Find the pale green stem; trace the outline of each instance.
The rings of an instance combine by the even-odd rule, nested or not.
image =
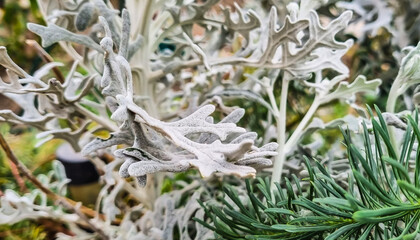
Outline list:
[[[142,17],[139,24],[139,29],[135,32],[144,37],[144,41],[141,47],[133,58],[136,59],[135,56],[140,56],[140,60],[134,63],[139,70],[140,68],[139,75],[137,80],[138,82],[133,86],[135,95],[143,96],[148,98],[150,100],[145,100],[142,105],[147,112],[152,116],[159,119],[158,109],[155,102],[155,95],[154,88],[155,82],[149,79],[155,79],[155,74],[151,71],[150,66],[150,49],[148,48],[149,42],[149,29],[151,25],[150,23],[152,19],[153,10],[156,6],[154,5],[156,4],[154,0],[143,0],[144,6],[145,6],[140,13]]]
[[[399,90],[401,86],[400,83],[402,79],[398,76],[397,77],[397,78],[392,85],[388,96],[386,107],[386,111],[390,113],[394,113],[395,111],[396,102],[400,94],[399,95]],[[391,126],[387,126],[390,137],[390,140],[393,147],[396,151],[397,157],[399,157],[400,153],[398,145],[396,140],[394,128]]]
[[[150,24],[149,22],[151,18],[150,19],[151,15],[149,15],[154,13],[150,10],[153,9],[153,4],[154,0],[146,0],[143,6],[145,6],[140,14],[142,14],[143,18],[142,18],[140,23],[139,24],[140,28],[138,32],[143,36],[146,37],[145,33],[147,33],[147,30]]]
[[[272,188],[275,182],[280,182],[283,167],[286,157],[284,149],[285,144],[286,140],[286,114],[287,100],[288,90],[290,79],[285,75],[282,81],[281,97],[280,101],[279,112],[277,116],[275,116],[276,120],[277,130],[277,139],[278,147],[277,151],[278,155],[275,157],[273,171],[271,181]],[[273,109],[278,109],[274,104]]]
[[[285,145],[285,150],[286,154],[290,151],[293,146],[298,143],[299,139],[300,138],[302,133],[309,123],[316,111],[320,105],[320,102],[319,102],[317,97],[315,97],[314,101],[301,121],[291,136],[287,141]]]
[[[276,102],[275,97],[273,91],[273,87],[271,86],[266,88],[269,98],[271,106],[273,110],[274,117],[277,121],[280,117],[280,114],[277,103]]]
[[[390,113],[393,113],[395,110],[396,102],[399,95],[399,93],[398,91],[400,87],[400,84],[399,84],[401,81],[399,77],[397,77],[397,78],[393,84],[392,84],[388,97],[386,105],[386,111]]]
[[[154,76],[149,64],[150,60],[150,49],[148,49],[149,43],[149,27],[151,26],[150,21],[151,21],[155,2],[152,0],[147,0],[145,6],[146,6],[143,12],[143,17],[141,25],[140,34],[144,37],[144,41],[143,45],[140,50],[143,65],[142,70],[140,76],[140,87],[139,91],[142,95],[150,98],[144,102],[145,109],[149,115],[155,118],[160,118],[157,106],[155,100],[155,90],[154,92],[155,81],[150,81]],[[146,186],[141,191],[147,200],[142,202],[150,207],[153,208],[153,202],[159,197],[161,188],[161,184],[166,173],[155,173],[153,174],[147,174],[148,182]]]
[[[116,124],[105,118],[103,118],[91,112],[82,106],[78,103],[75,103],[74,105],[79,113],[80,113],[85,116],[89,119],[91,119],[101,125],[108,130],[112,132],[116,132],[119,131],[119,127]]]

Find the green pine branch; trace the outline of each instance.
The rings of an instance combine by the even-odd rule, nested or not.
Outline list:
[[[272,196],[269,179],[258,179],[258,184],[251,184],[250,180],[246,181],[247,196],[240,196],[234,188],[230,186],[223,188],[227,198],[221,200],[223,205],[200,203],[205,211],[207,219],[203,220],[194,219],[198,222],[214,231],[216,239],[329,239],[413,239],[419,235],[420,227],[419,219],[420,215],[420,150],[415,148],[420,143],[420,132],[417,112],[412,116],[406,116],[407,128],[398,151],[392,144],[387,124],[377,107],[378,119],[373,118],[372,110],[370,109],[372,129],[368,129],[367,124],[363,122],[363,138],[364,150],[357,146],[348,130],[341,130],[344,138],[343,143],[347,149],[349,164],[352,170],[348,177],[349,187],[345,189],[332,178],[325,167],[315,160],[314,167],[306,157],[305,164],[309,174],[308,178],[299,180],[296,176],[286,178],[283,186],[277,184]],[[414,158],[412,152],[416,153]]]

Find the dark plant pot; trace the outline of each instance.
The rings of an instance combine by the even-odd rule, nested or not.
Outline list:
[[[87,159],[82,156],[81,153],[75,152],[71,146],[67,143],[62,145],[57,149],[56,154],[56,158],[63,164],[67,176],[71,181],[68,186],[70,197],[76,201],[80,201],[86,205],[95,204],[98,195],[101,187],[98,181],[99,179],[99,175],[94,165]]]

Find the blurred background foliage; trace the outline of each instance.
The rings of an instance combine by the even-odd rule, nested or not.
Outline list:
[[[24,42],[29,39],[39,40],[37,36],[28,30],[25,25],[29,22],[33,22],[43,24],[44,22],[37,6],[36,0],[0,0],[0,46],[5,46],[13,60],[26,71],[31,74],[43,64],[35,49]],[[39,148],[35,148],[37,132],[33,129],[23,126],[12,125],[5,123],[0,123],[0,131],[5,137],[17,156],[34,174],[45,173],[51,170],[50,162],[55,159],[54,152],[60,142],[55,140],[48,143]],[[20,222],[11,226],[4,225],[0,226],[0,239],[11,240],[29,239],[33,240],[52,239],[56,232],[65,230],[60,224],[54,223],[50,220],[41,219],[36,221],[28,220]],[[7,189],[19,190],[20,188],[16,176],[12,171],[10,162],[3,151],[0,151],[0,195]],[[17,112],[19,112],[12,101],[0,95],[0,108],[10,108]],[[44,50],[55,56],[66,56],[62,54],[57,54],[52,51],[61,51],[55,46]],[[24,184],[27,190],[34,188],[25,180]],[[1,68],[0,75],[4,74],[5,69]]]
[[[7,47],[9,53],[14,60],[16,62],[28,72],[33,72],[33,70],[38,68],[41,63],[41,58],[37,57],[36,51],[24,42],[28,39],[36,39],[36,36],[25,27],[28,22],[44,23],[44,22],[36,4],[36,0],[2,0],[0,3],[0,45]]]
[[[44,23],[41,14],[38,9],[36,0],[0,0],[0,46],[5,46],[13,60],[26,71],[32,74],[42,63],[42,59],[38,56],[36,50],[24,42],[30,39],[40,40],[25,27],[28,22]],[[16,156],[20,159],[32,170],[37,170],[42,171],[47,169],[42,169],[43,163],[51,159],[58,141],[52,141],[51,144],[47,144],[40,148],[35,148],[36,140],[36,130],[23,126],[19,126],[2,123],[0,126],[0,131],[7,139],[12,148],[16,150]],[[0,169],[0,190],[11,189],[16,189],[13,177],[10,171],[9,165],[3,151],[0,155],[2,166]],[[13,102],[0,95],[0,108],[5,108],[12,109],[18,114],[20,110],[13,106]],[[4,74],[4,69],[0,69],[0,74]],[[45,49],[50,52],[53,48]]]

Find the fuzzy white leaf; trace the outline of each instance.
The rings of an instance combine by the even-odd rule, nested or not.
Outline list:
[[[346,99],[351,97],[355,94],[357,93],[364,92],[374,93],[382,82],[380,79],[368,80],[367,80],[365,76],[360,75],[350,84],[347,82],[341,82],[335,90],[327,94],[320,99],[321,104],[326,103],[327,103],[335,99]]]

